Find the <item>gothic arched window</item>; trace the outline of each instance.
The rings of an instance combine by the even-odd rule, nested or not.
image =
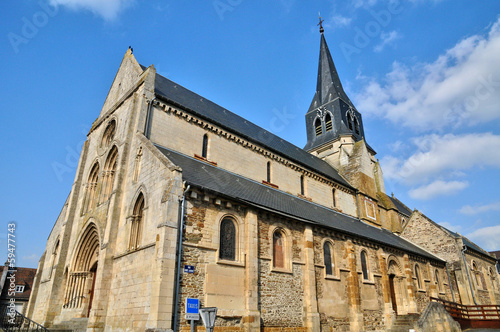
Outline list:
[[[266,181],[269,183],[271,183],[271,162],[267,162],[267,172]]]
[[[89,175],[85,190],[85,194],[83,206],[83,213],[85,213],[93,208],[97,197],[98,181],[99,168],[99,164],[96,162],[92,168]]]
[[[106,161],[104,165],[103,180],[103,187],[101,191],[101,197],[100,202],[103,202],[109,199],[113,188],[114,179],[116,170],[117,163],[118,149],[114,145],[109,153]]]
[[[358,136],[360,133],[360,128],[359,123],[357,119],[358,118],[354,118],[354,124],[355,132]]]
[[[353,130],[353,119],[351,114],[349,113],[348,112],[347,118],[349,130]]]
[[[441,286],[439,277],[439,273],[437,269],[435,271],[435,278],[437,286],[438,293],[439,292],[441,292]]]
[[[334,189],[332,189],[332,197],[333,207],[336,207],[336,190]]]
[[[331,131],[333,128],[332,123],[332,119],[330,114],[328,112],[325,117],[325,126],[326,132]]]
[[[229,218],[224,218],[220,225],[220,235],[219,258],[221,259],[234,261],[236,258],[236,228],[234,222]]]
[[[315,125],[315,130],[316,136],[318,136],[322,134],[322,126],[321,121],[318,117],[315,121],[314,127]]]
[[[415,275],[417,283],[417,285],[418,289],[422,289],[421,285],[422,287],[420,276],[420,270],[418,265],[416,263],[414,270],[415,268]]]
[[[274,231],[273,236],[273,267],[278,268],[284,268],[285,266],[285,245],[284,236],[281,230],[277,229],[279,230]]]
[[[202,150],[202,156],[203,158],[207,158],[208,152],[208,136],[206,133],[203,137]]]
[[[134,206],[133,213],[131,217],[131,228],[129,244],[129,249],[137,249],[140,245],[141,238],[142,234],[143,218],[144,220],[143,212],[145,204],[144,200],[144,196],[141,192],[138,197]]]
[[[334,264],[333,249],[331,243],[327,242],[325,242],[323,246],[324,259],[325,271],[326,275],[333,275]]]
[[[369,278],[369,274],[367,260],[366,253],[363,249],[363,251],[361,251],[360,259],[361,257],[361,263],[363,278],[364,280],[368,280]]]
[[[301,195],[305,195],[305,190],[304,179],[304,175],[301,175],[300,180],[300,193]]]
[[[116,128],[116,121],[114,120],[112,120],[108,125],[105,130],[101,141],[101,147],[107,147],[113,139],[115,134]]]

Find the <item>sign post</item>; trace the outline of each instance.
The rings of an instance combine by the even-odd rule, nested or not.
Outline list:
[[[206,328],[207,332],[213,332],[213,330],[216,318],[217,311],[217,307],[206,307],[208,308],[203,308],[199,309],[199,313]]]
[[[186,298],[186,312],[185,319],[191,321],[191,331],[193,332],[194,330],[194,322],[198,320],[199,320],[199,299],[190,298]]]

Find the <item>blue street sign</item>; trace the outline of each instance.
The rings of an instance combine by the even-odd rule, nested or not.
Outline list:
[[[186,301],[186,320],[199,320],[199,299],[189,298],[187,298]]]
[[[187,273],[194,273],[194,271],[195,267],[190,265],[185,265],[184,268],[184,272]]]

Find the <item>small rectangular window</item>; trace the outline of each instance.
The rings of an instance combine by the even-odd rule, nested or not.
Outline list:
[[[24,292],[24,290],[25,286],[17,285],[16,286],[15,291],[16,293],[20,293]]]

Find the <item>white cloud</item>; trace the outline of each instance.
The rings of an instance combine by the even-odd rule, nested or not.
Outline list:
[[[500,225],[495,226],[487,227],[478,229],[465,236],[479,245],[484,249],[488,251],[500,250]]]
[[[333,24],[333,26],[339,27],[343,27],[348,26],[351,24],[352,20],[352,18],[347,17],[336,14],[331,17],[331,21]],[[331,26],[329,22],[327,25],[324,26],[328,27]]]
[[[440,225],[451,231],[456,232],[460,232],[462,230],[462,226],[458,225],[455,225],[448,222],[440,222],[439,225]]]
[[[448,134],[443,136],[435,135],[428,135],[419,137],[412,139],[412,143],[416,146],[417,150],[414,154],[405,159],[399,158],[392,156],[387,156],[381,159],[381,163],[384,170],[385,178],[397,180],[407,184],[417,184],[424,183],[435,178],[446,176],[454,176],[463,175],[461,171],[468,170],[474,167],[482,167],[487,166],[500,168],[500,154],[495,152],[500,151],[500,136],[489,133],[457,135]]]
[[[411,67],[395,62],[391,72],[387,74],[382,82],[364,78],[365,85],[361,92],[356,96],[358,108],[364,113],[386,118],[395,123],[421,131],[426,130],[441,129],[447,127],[477,124],[499,119],[500,115],[500,50],[500,19],[490,29],[488,35],[475,35],[462,40],[431,63],[421,63]]]
[[[454,181],[446,182],[441,180],[437,180],[427,185],[422,186],[415,189],[410,190],[409,193],[410,197],[420,200],[426,200],[434,198],[439,196],[443,196],[456,194],[460,191],[468,187],[468,183],[464,181]]]
[[[381,43],[374,47],[374,51],[377,52],[381,52],[384,48],[384,47],[388,45],[397,39],[401,37],[400,36],[397,31],[396,32],[395,30],[388,33],[383,32],[380,36],[381,40]]]
[[[132,0],[49,0],[50,4],[54,6],[65,6],[71,9],[76,10],[88,10],[102,17],[107,20],[111,20],[115,19],[120,12],[126,7],[131,4]]]
[[[467,215],[474,215],[486,212],[493,211],[500,211],[500,201],[489,204],[476,206],[466,205],[462,207],[459,211],[461,213]]]

